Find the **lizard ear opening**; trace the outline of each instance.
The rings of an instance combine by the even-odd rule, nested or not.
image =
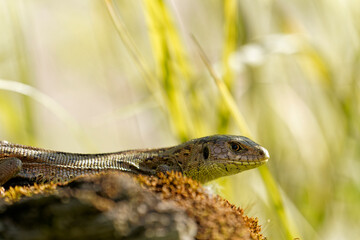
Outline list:
[[[203,149],[203,156],[205,160],[208,159],[209,155],[209,149],[206,145]]]

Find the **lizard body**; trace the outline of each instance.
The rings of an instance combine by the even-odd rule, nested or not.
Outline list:
[[[191,140],[176,146],[164,148],[132,150],[110,153],[91,154],[69,153],[50,150],[9,143],[5,141],[0,141],[0,185],[2,185],[12,178],[17,177],[35,181],[68,181],[78,176],[93,174],[109,170],[118,170],[135,174],[154,175],[160,172],[175,171],[181,172],[185,175],[203,183],[213,180],[220,177],[235,174],[245,170],[257,167],[265,163],[270,158],[267,150],[246,137],[229,135],[215,135]]]

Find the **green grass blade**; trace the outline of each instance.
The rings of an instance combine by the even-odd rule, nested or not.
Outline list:
[[[271,205],[276,209],[277,215],[280,220],[282,225],[282,229],[288,239],[292,239],[295,236],[297,236],[298,231],[291,225],[289,216],[287,216],[281,195],[276,183],[267,166],[263,166],[259,168],[259,170],[263,181],[271,200]],[[243,135],[247,136],[250,138],[254,139],[247,124],[246,123],[245,119],[239,110],[235,101],[230,92],[222,80],[218,78],[210,64],[209,60],[199,44],[195,38],[193,38],[198,48],[199,54],[215,82],[227,108],[233,117],[237,126]]]
[[[56,116],[63,122],[64,122],[71,131],[90,149],[96,149],[96,147],[91,143],[90,139],[86,136],[77,123],[69,113],[60,105],[50,97],[33,87],[23,83],[8,80],[0,79],[0,90],[4,90],[13,92],[30,97],[33,100],[41,104]]]

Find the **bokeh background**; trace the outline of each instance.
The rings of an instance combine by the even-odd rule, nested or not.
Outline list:
[[[250,136],[270,151],[271,159],[266,166],[208,184],[232,203],[244,208],[248,216],[257,216],[263,227],[263,234],[271,239],[356,239],[360,234],[360,66],[360,1],[344,0],[266,0],[204,0],[200,1],[182,0],[163,1],[157,0],[112,1],[48,0],[1,0],[0,6],[0,138],[8,141],[73,152],[106,152],[134,148],[170,146],[190,138],[219,133],[238,134]]]

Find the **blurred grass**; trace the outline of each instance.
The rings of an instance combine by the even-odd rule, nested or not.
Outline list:
[[[222,61],[223,76],[222,78],[227,89],[232,89],[234,84],[235,78],[235,73],[230,65],[230,61],[232,54],[236,51],[237,45],[242,43],[238,40],[246,34],[242,30],[242,26],[239,22],[241,19],[238,9],[238,4],[236,0],[225,0],[224,3],[224,42]],[[230,125],[229,110],[224,104],[224,98],[220,98],[218,105],[218,116],[219,120],[218,127],[218,133],[227,133]],[[240,129],[244,130],[244,127],[240,127]],[[246,132],[242,134],[247,135]]]
[[[160,82],[159,86],[163,91],[163,97],[169,117],[170,122],[173,124],[173,130],[178,138],[182,141],[185,141],[192,137],[194,133],[193,123],[189,115],[189,107],[186,106],[186,97],[184,94],[183,83],[189,83],[189,67],[184,54],[185,53],[183,45],[171,17],[171,14],[168,10],[164,2],[156,0],[157,1],[144,1],[144,12],[146,16],[146,20],[149,31],[149,37],[151,42],[155,64],[155,78]]]
[[[0,138],[27,144],[38,142],[73,149],[74,142],[94,142],[101,151],[111,145],[111,150],[142,146],[149,147],[169,145],[195,137],[218,133],[240,134],[250,136],[269,150],[271,157],[267,168],[260,168],[265,183],[254,169],[219,181],[225,187],[220,191],[228,200],[247,208],[248,214],[258,216],[266,235],[271,239],[290,239],[289,235],[303,239],[354,239],[359,235],[360,195],[360,85],[359,81],[360,5],[357,1],[234,1],[112,1],[79,3],[79,1],[39,2],[17,0],[0,2],[0,27],[3,33],[0,42],[0,78],[26,83],[51,97],[60,107],[46,110],[33,103],[36,98],[24,98],[15,91],[0,86]],[[86,131],[88,136],[71,141],[76,131],[70,125],[55,123],[65,115],[60,113],[64,107],[78,123],[73,123],[82,131]],[[195,37],[207,57],[206,68],[191,35]],[[86,151],[93,150],[91,146],[84,144]],[[48,100],[44,99],[41,104],[47,106]],[[103,121],[98,121],[99,116],[105,116]]]
[[[95,150],[96,148],[86,135],[78,125],[78,124],[70,114],[66,110],[50,97],[34,88],[28,85],[16,81],[12,81],[0,79],[0,90],[8,91],[19,94],[21,96],[25,96],[29,97],[23,101],[30,102],[29,98],[33,101],[43,105],[46,108],[66,125],[71,131],[78,140],[86,144],[87,149]],[[4,107],[4,111],[8,113],[4,116],[11,115],[10,120],[6,121],[8,126],[16,126],[20,124],[16,120],[18,118],[11,113],[13,109]],[[27,132],[30,136],[33,132]],[[30,145],[32,140],[28,140]],[[27,111],[24,115],[28,116]],[[15,124],[11,121],[15,120]]]
[[[267,190],[269,197],[269,203],[275,211],[281,223],[281,228],[287,238],[291,239],[293,236],[298,235],[298,233],[295,226],[293,226],[291,221],[286,214],[281,194],[276,183],[269,170],[266,165],[259,168],[259,169],[263,182]],[[208,59],[202,49],[200,45],[198,45],[200,52],[200,54],[204,62],[216,83],[222,99],[224,103],[220,109],[219,114],[226,112],[232,116],[235,121],[236,125],[243,135],[250,138],[254,139],[246,122],[244,117],[239,110],[233,97],[223,81],[217,77],[214,71],[211,67]],[[221,122],[224,124],[224,121]]]
[[[9,21],[8,20],[9,28],[9,39],[11,39],[13,49],[14,65],[14,69],[16,72],[16,78],[21,82],[27,84],[31,84],[33,81],[32,71],[29,65],[29,60],[24,41],[24,34],[23,30],[20,26],[21,17],[15,4],[11,0],[3,3],[8,11]],[[36,132],[34,128],[34,124],[33,113],[32,109],[31,104],[27,98],[21,98],[21,104],[23,108],[24,116],[24,120],[22,123],[23,130],[29,134],[22,134],[22,137],[27,139],[28,142],[34,144],[36,137]]]

